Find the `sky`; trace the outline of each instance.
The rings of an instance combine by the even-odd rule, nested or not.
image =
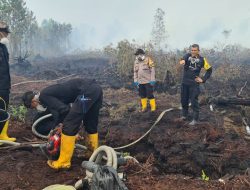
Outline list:
[[[134,40],[139,44],[147,43],[151,38],[151,34],[154,17],[157,8],[161,8],[166,13],[165,17],[165,21],[168,38],[167,40],[168,48],[172,49],[188,47],[190,44],[197,43],[202,47],[212,47],[219,42],[220,43],[240,44],[246,47],[250,48],[250,0],[26,0],[27,7],[34,12],[39,23],[41,23],[43,19],[47,19],[51,18],[57,21],[62,22],[71,23],[73,27],[73,32],[74,46],[83,49],[90,49],[101,48],[111,43],[115,44],[123,39]],[[226,40],[222,32],[225,30],[231,30],[230,36]]]

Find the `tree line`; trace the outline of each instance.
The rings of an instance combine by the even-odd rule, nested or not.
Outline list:
[[[71,24],[65,23],[60,23],[52,19],[45,20],[39,25],[33,12],[28,9],[24,0],[0,0],[0,20],[5,21],[9,26],[11,31],[9,49],[10,53],[12,57],[17,57],[22,56],[28,52],[34,54],[34,55],[39,54],[50,56],[54,56],[62,54],[70,48],[70,37],[72,30]]]

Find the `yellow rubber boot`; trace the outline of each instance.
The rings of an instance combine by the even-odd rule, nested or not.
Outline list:
[[[142,109],[141,112],[145,112],[147,108],[147,98],[142,98],[141,101],[141,105]]]
[[[9,124],[9,121],[5,121],[7,122],[5,123],[1,133],[0,134],[0,140],[5,140],[14,142],[15,140],[16,142],[16,138],[12,138],[8,137],[7,133]]]
[[[66,168],[66,169],[71,167],[71,159],[73,155],[75,145],[76,137],[77,136],[69,136],[65,135],[62,133],[61,139],[60,154],[59,159],[56,161],[48,160],[47,164],[52,168],[55,169],[61,169]]]
[[[88,141],[89,147],[89,148],[92,152],[93,151],[98,148],[99,144],[99,142],[98,133],[94,133],[96,134],[90,134],[88,135],[88,139],[89,143]]]
[[[155,99],[150,99],[151,112],[154,112],[156,109],[156,103]]]

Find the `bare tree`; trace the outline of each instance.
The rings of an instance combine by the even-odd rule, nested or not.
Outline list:
[[[154,21],[153,25],[152,32],[151,31],[153,45],[155,46],[156,50],[161,50],[164,44],[165,45],[166,45],[167,33],[165,25],[165,13],[162,9],[158,8],[154,17]]]

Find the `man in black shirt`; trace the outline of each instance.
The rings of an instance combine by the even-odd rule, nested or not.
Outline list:
[[[191,53],[186,54],[182,59],[181,58],[180,64],[184,66],[183,78],[182,80],[181,93],[182,115],[181,119],[186,120],[188,115],[188,111],[189,99],[191,102],[191,106],[193,110],[193,119],[191,123],[188,124],[191,125],[196,125],[199,119],[199,108],[198,97],[200,93],[200,89],[199,84],[204,83],[205,83],[207,79],[211,76],[212,72],[212,68],[209,64],[206,58],[200,56],[199,51],[199,45],[194,43],[191,47]],[[200,72],[203,67],[206,71],[204,77],[200,77]]]
[[[91,151],[95,150],[98,146],[98,136],[97,129],[98,123],[99,111],[102,105],[102,101],[103,97],[102,89],[94,80],[88,79],[73,79],[67,82],[50,86],[44,89],[39,93],[35,93],[31,91],[25,93],[23,97],[24,105],[29,108],[36,108],[37,110],[44,111],[48,110],[53,116],[55,122],[53,126],[56,126],[62,122],[62,129],[61,142],[60,155],[58,161],[53,161],[49,160],[48,165],[52,168],[56,169],[63,168],[69,168],[71,165],[71,160],[73,153],[76,138],[76,134],[77,134],[82,121],[88,134],[88,138]],[[73,103],[72,107],[70,107],[69,103]]]
[[[6,46],[8,43],[8,35],[10,32],[8,27],[6,23],[1,21],[0,22],[0,110],[5,110],[5,112],[8,107],[9,103],[9,97],[11,85],[10,73],[9,68],[9,55],[8,50]],[[17,139],[13,138],[9,138],[7,134],[8,128],[8,121],[4,122],[0,122],[0,140],[5,140],[14,141]]]

